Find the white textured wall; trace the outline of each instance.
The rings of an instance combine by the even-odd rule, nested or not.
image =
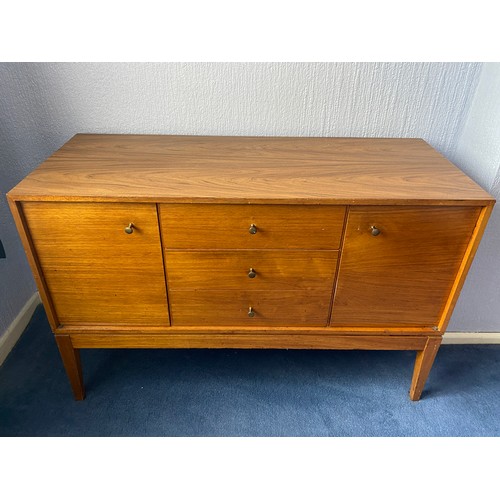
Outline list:
[[[75,131],[234,135],[371,136],[424,137],[444,151],[449,151],[475,86],[480,64],[457,63],[222,63],[118,64],[78,64],[25,64],[4,66],[5,77],[12,81],[25,118],[39,130],[39,146],[45,146],[46,137],[68,137]]]
[[[483,66],[478,85],[467,116],[457,142],[456,148],[452,158],[459,166],[494,196],[498,200],[466,282],[449,326],[449,330],[474,331],[500,331],[500,63],[488,63]]]
[[[34,287],[3,195],[29,171],[77,132],[238,135],[421,137],[446,155],[452,155],[474,94],[481,68],[480,63],[190,63],[56,64],[0,63],[0,214],[1,232],[8,258],[0,261],[0,335],[33,291]],[[461,317],[467,317],[468,303],[461,302]],[[480,318],[475,329],[482,329]]]

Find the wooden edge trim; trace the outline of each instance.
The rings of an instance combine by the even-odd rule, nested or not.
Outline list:
[[[469,270],[486,227],[495,203],[490,203],[482,208],[461,264],[442,314],[438,326],[438,330],[442,333],[446,330],[455,306]]]
[[[145,196],[110,196],[98,195],[92,196],[68,195],[26,194],[14,188],[11,192],[17,201],[61,201],[84,202],[119,202],[156,203],[171,203],[248,204],[256,204],[273,205],[277,204],[288,205],[292,204],[307,205],[364,205],[391,206],[398,205],[405,206],[409,205],[416,206],[483,206],[487,203],[494,202],[493,198],[486,197],[466,199],[450,199],[422,198],[418,199],[400,198],[340,198],[336,199],[330,198],[286,198],[233,198],[229,197],[219,198],[210,197],[162,196],[149,195]]]
[[[358,329],[338,327],[333,328],[327,327],[257,327],[191,326],[176,326],[120,326],[91,324],[93,325],[60,325],[54,333],[61,334],[102,335],[114,334],[131,335],[197,335],[227,335],[231,334],[252,335],[335,335],[358,336],[402,336],[435,336],[441,334],[430,328],[390,328],[384,329],[367,327]]]
[[[168,281],[166,260],[163,241],[163,234],[161,221],[160,206],[159,204],[155,204],[157,222],[158,238],[159,236],[160,247],[163,269],[163,273],[165,289],[166,304],[166,308],[168,317],[169,327],[171,324],[171,316],[169,294],[169,290]]]
[[[333,309],[336,295],[337,291],[338,280],[341,267],[341,263],[343,255],[346,233],[348,224],[348,220],[350,212],[350,204],[345,208],[343,225],[340,240],[335,272],[333,281],[331,297],[328,316],[328,325],[330,326],[332,321]]]
[[[424,350],[428,337],[396,337],[366,336],[290,335],[285,337],[281,335],[228,335],[220,334],[204,335],[200,334],[174,335],[146,334],[142,335],[104,334],[99,335],[74,333],[70,335],[72,344],[76,348],[240,348],[305,349],[338,349],[401,350]]]
[[[60,323],[59,322],[55,309],[51,300],[49,291],[43,276],[42,270],[32,241],[29,235],[21,204],[17,201],[13,200],[8,194],[7,197],[10,209],[30,266],[43,304],[51,327],[53,332],[55,332]]]

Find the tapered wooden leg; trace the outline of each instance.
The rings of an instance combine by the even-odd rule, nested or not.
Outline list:
[[[410,392],[410,399],[417,402],[420,398],[425,384],[431,369],[438,350],[441,343],[441,337],[429,337],[423,350],[417,352]]]
[[[70,337],[67,335],[56,335],[55,337],[69,381],[70,381],[75,400],[83,400],[85,396],[79,350],[73,347]]]

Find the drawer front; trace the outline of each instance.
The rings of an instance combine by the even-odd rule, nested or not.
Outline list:
[[[209,289],[222,288],[226,290],[294,290],[323,289],[332,290],[338,255],[338,251],[277,251],[273,250],[253,251],[254,250],[226,251],[167,251],[165,257],[169,290],[186,289]]]
[[[179,204],[160,204],[160,218],[163,244],[168,249],[294,249],[328,249],[333,250],[339,248],[345,214],[345,207],[339,206],[251,205],[180,204]]]
[[[206,290],[173,290],[169,292],[172,326],[297,326],[327,326],[331,295],[330,290],[312,290],[305,294],[300,294],[293,290],[257,291]],[[248,315],[250,306],[254,314],[252,318]]]
[[[479,215],[480,207],[354,207],[350,208],[331,319],[331,326],[411,326],[432,327],[438,324],[454,282]],[[377,236],[372,235],[372,225],[380,231]]]
[[[24,202],[22,208],[38,261],[59,321],[65,325],[86,324],[99,324],[165,326],[169,324],[167,299],[161,246],[158,227],[156,206],[152,204],[116,203]],[[135,226],[131,234],[127,234],[124,230],[132,222]]]

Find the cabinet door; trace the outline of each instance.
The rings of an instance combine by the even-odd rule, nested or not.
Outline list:
[[[480,208],[474,207],[352,207],[349,213],[331,319],[331,326],[415,326],[432,327],[438,324],[479,215]]]
[[[50,298],[53,303],[59,323],[63,325],[93,324],[134,325],[156,326],[169,324],[163,263],[156,208],[155,204],[115,203],[25,202],[22,207],[27,226]],[[127,233],[124,229],[133,222],[132,233]]]

